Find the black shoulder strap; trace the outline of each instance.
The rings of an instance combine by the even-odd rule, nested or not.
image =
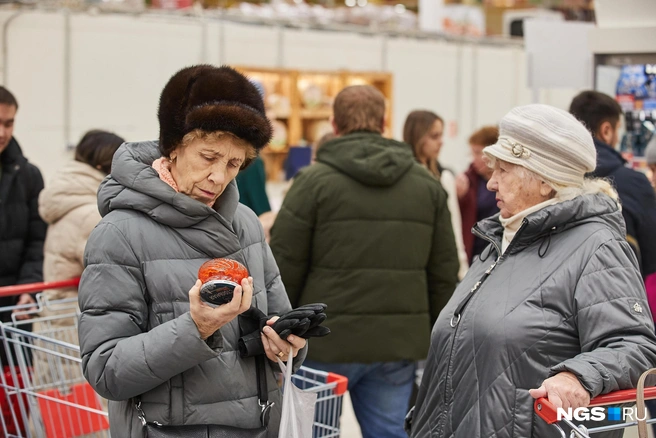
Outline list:
[[[273,403],[268,401],[268,392],[266,370],[265,355],[259,355],[254,357],[255,361],[257,378],[258,394],[259,404],[261,408],[261,424],[265,427],[268,425],[270,409]]]
[[[257,374],[258,396],[260,403],[265,404],[268,402],[268,392],[266,374],[266,365],[264,360],[265,356],[263,355],[259,355],[255,357],[256,370]]]

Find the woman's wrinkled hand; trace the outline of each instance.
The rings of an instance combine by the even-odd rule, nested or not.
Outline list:
[[[307,342],[305,339],[294,335],[289,335],[286,341],[282,339],[271,326],[280,318],[276,316],[268,320],[261,335],[264,348],[267,357],[275,363],[278,358],[285,362],[286,362],[289,356],[290,347],[293,347],[293,356],[296,357],[299,351],[304,348]]]
[[[200,296],[201,281],[198,279],[194,286],[189,290],[190,312],[192,319],[196,325],[203,341],[208,338],[223,326],[227,324],[239,315],[249,309],[251,305],[253,292],[253,280],[251,276],[243,279],[240,286],[235,287],[232,300],[228,303],[214,308],[203,301]]]
[[[561,408],[566,409],[570,408],[574,409],[588,406],[590,402],[590,395],[586,389],[582,386],[576,375],[570,372],[561,372],[552,377],[545,380],[539,388],[529,390],[530,395],[534,398],[545,398],[557,408]]]

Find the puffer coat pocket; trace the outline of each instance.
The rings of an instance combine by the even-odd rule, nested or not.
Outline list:
[[[515,403],[513,417],[512,437],[530,438],[533,436],[534,406],[534,400],[527,389],[515,388]]]

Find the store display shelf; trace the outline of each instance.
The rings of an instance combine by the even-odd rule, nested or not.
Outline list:
[[[267,148],[262,149],[262,154],[271,155],[287,155],[289,146],[285,146],[285,148],[281,150],[273,150],[267,147]]]
[[[313,144],[326,134],[333,131],[330,121],[332,114],[332,105],[337,94],[345,87],[353,85],[372,85],[384,95],[387,104],[385,132],[392,132],[392,75],[385,72],[295,70],[238,66],[236,68],[246,74],[264,94],[265,106],[273,128],[273,147],[267,147],[262,152],[267,174],[267,179],[276,181],[282,178],[284,165],[292,146]]]
[[[323,108],[321,109],[301,109],[300,114],[301,118],[306,119],[324,119],[332,117],[332,108]]]

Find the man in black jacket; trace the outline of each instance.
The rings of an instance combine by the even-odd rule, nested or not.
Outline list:
[[[18,143],[13,137],[14,120],[19,105],[11,92],[0,86],[0,286],[30,283],[42,281],[43,247],[47,226],[38,213],[38,196],[44,185],[40,171],[25,158]],[[0,297],[0,307],[34,303],[33,297],[27,293],[19,296],[7,297]],[[0,319],[4,322],[11,320],[11,311],[0,312]],[[7,365],[4,349],[0,347],[2,364]]]
[[[570,113],[586,125],[593,135],[597,154],[597,167],[593,173],[594,177],[608,178],[617,190],[622,204],[622,212],[626,223],[627,239],[637,256],[643,279],[656,272],[656,198],[654,191],[645,175],[626,166],[627,162],[615,149],[619,140],[618,131],[623,113],[621,107],[612,97],[596,91],[584,91],[574,98],[570,106]]]

